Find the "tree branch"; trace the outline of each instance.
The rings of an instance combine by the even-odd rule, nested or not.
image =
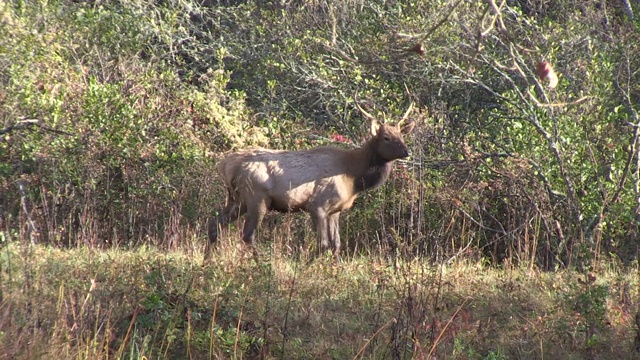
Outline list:
[[[29,128],[36,127],[46,131],[58,134],[71,136],[72,134],[67,132],[55,129],[42,125],[42,121],[39,119],[33,119],[21,118],[13,125],[0,129],[0,135],[10,133],[14,131],[27,129]]]

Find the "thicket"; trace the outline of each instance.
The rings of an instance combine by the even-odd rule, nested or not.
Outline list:
[[[417,131],[408,141],[414,155],[398,165],[391,181],[381,190],[364,196],[342,221],[350,252],[381,252],[395,256],[425,256],[440,262],[459,256],[487,259],[494,264],[521,263],[546,267],[586,265],[603,255],[627,263],[638,256],[640,209],[640,162],[638,138],[640,93],[640,20],[633,14],[637,3],[621,0],[597,1],[464,1],[336,1],[90,0],[0,1],[0,109],[0,241],[20,240],[61,245],[134,246],[144,242],[173,248],[186,241],[205,242],[205,221],[223,203],[223,190],[213,168],[223,152],[251,145],[296,149],[331,143],[344,137],[357,145],[366,133],[367,123],[354,105],[355,92],[368,111],[393,121],[414,101]],[[536,63],[547,60],[559,74],[559,84],[554,89],[535,75]]]

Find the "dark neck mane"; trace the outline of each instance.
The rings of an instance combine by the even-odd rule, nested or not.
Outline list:
[[[382,185],[387,179],[390,173],[392,166],[392,161],[387,160],[377,155],[374,149],[374,139],[372,139],[363,146],[361,150],[365,153],[366,164],[364,164],[364,171],[357,176],[355,180],[355,191],[359,193],[360,192],[376,188]]]

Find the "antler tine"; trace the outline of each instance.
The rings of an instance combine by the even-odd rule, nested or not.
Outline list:
[[[363,115],[371,120],[373,120],[377,121],[377,119],[372,115],[366,111],[359,105],[358,97],[358,93],[357,90],[354,96],[354,100],[357,108],[361,111]]]
[[[399,126],[407,119],[413,108],[415,102],[411,101],[409,108],[406,110],[403,116],[399,122],[396,124]],[[403,83],[407,96],[411,99],[412,95],[406,83]]]
[[[414,106],[414,102],[412,101],[409,107],[406,111],[401,119],[398,123],[398,125],[402,124],[408,117],[412,110]]]

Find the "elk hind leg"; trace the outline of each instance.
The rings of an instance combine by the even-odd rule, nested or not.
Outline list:
[[[232,201],[227,201],[227,204],[221,213],[209,220],[208,229],[208,242],[205,251],[205,262],[211,257],[213,245],[217,242],[219,232],[227,228],[230,222],[236,220],[246,212],[246,206]]]

